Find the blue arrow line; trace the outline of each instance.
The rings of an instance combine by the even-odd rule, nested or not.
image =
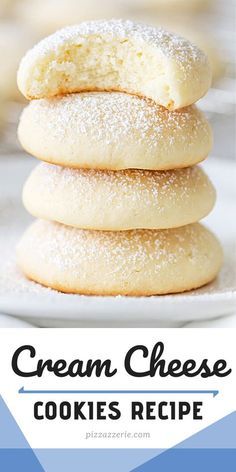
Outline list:
[[[24,387],[19,389],[18,393],[23,394],[212,394],[214,398],[220,392],[217,390],[25,390]]]

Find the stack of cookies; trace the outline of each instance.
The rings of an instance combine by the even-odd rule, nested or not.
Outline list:
[[[18,263],[27,277],[44,285],[63,292],[102,295],[133,295],[138,296],[181,292],[199,287],[214,279],[222,265],[222,251],[216,238],[203,226],[197,222],[211,211],[215,201],[215,190],[203,170],[195,165],[208,156],[212,143],[211,130],[203,114],[192,104],[205,94],[210,85],[211,75],[207,59],[201,51],[184,39],[162,30],[126,21],[115,20],[86,23],[64,29],[42,41],[26,54],[19,67],[18,82],[21,92],[32,101],[22,114],[19,129],[19,138],[24,149],[44,162],[38,165],[26,183],[23,194],[24,204],[28,211],[39,219],[26,231],[18,247]]]

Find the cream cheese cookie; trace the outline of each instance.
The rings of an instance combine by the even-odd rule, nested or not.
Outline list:
[[[213,81],[217,80],[224,74],[225,70],[225,65],[223,56],[220,51],[219,45],[213,35],[208,31],[200,28],[197,24],[185,17],[183,17],[180,21],[179,17],[174,20],[174,18],[166,20],[164,20],[161,24],[162,27],[167,29],[186,38],[194,44],[205,53],[208,58],[211,67],[212,73],[212,77]],[[152,18],[151,24],[152,22],[156,27],[158,23],[160,27],[160,17],[156,19],[156,25]]]
[[[145,15],[142,10],[132,15],[132,19],[136,21],[143,21],[148,24],[165,29],[185,38],[195,45],[205,53],[208,58],[212,72],[212,78],[213,82],[217,80],[224,75],[226,67],[225,61],[221,52],[217,41],[213,34],[206,29],[199,27],[195,17],[189,18],[189,15],[183,15],[180,10],[176,15],[168,15],[168,12],[160,14],[157,8],[156,15],[154,11],[148,15],[146,11]]]
[[[175,229],[161,230],[136,230],[124,232],[110,232],[82,230],[42,220],[38,220],[27,230],[18,247],[18,263],[27,277],[46,286],[63,292],[96,295],[124,295],[143,296],[181,292],[199,287],[213,280],[217,275],[222,263],[222,250],[216,238],[206,229],[198,223]]]
[[[212,146],[212,133],[209,125],[203,114],[193,105],[177,111],[169,111],[150,100],[122,93],[93,92],[89,93],[70,94],[66,96],[49,99],[34,100],[24,110],[20,121],[18,133],[19,139],[24,149],[36,157],[47,162],[76,168],[88,168],[117,170],[131,168],[162,170],[190,166],[203,160],[208,154]]]
[[[26,54],[21,62],[18,73],[18,85],[21,92],[28,98],[45,98],[68,93],[99,90],[108,91],[121,91],[150,98],[159,104],[169,109],[178,109],[195,102],[206,93],[211,83],[211,72],[209,63],[204,53],[188,41],[164,30],[126,20],[111,20],[109,21],[97,21],[87,22],[60,30],[42,41]]]
[[[160,172],[135,170],[113,171],[77,170],[41,163],[31,174],[24,187],[23,196],[24,205],[31,214],[37,217],[62,223],[67,225],[85,229],[110,230],[116,231],[143,228],[154,229],[171,228],[181,226],[195,222],[207,215],[211,210],[215,201],[215,190],[207,177],[200,167],[194,167],[178,170]]]

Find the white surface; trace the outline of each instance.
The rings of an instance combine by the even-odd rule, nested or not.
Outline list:
[[[236,264],[235,249],[236,227],[234,199],[235,195],[234,183],[235,177],[235,167],[229,162],[221,163],[212,159],[205,162],[203,166],[211,177],[218,191],[218,202],[213,212],[207,219],[208,226],[213,229],[222,241],[225,252],[225,262],[224,267],[218,279],[211,284],[196,291],[178,295],[136,298],[128,297],[92,297],[62,294],[42,287],[26,280],[15,267],[14,254],[14,247],[19,237],[30,218],[23,209],[20,199],[22,185],[30,170],[37,162],[22,156],[0,158],[0,240],[1,246],[0,289],[0,311],[31,321],[40,326],[64,327],[81,326],[134,326],[181,327],[187,322],[214,318],[224,315],[232,314],[236,307],[236,277],[235,272]]]

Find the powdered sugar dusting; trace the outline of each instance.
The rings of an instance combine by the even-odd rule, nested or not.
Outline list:
[[[68,310],[70,306],[70,302],[87,300],[87,302],[95,297],[88,297],[81,295],[75,295],[63,294],[54,290],[47,288],[26,279],[16,264],[15,247],[23,230],[21,225],[17,223],[14,228],[9,226],[1,227],[0,240],[2,250],[1,255],[0,280],[0,301],[7,297],[7,300],[10,296],[14,304],[20,295],[20,301],[39,300],[42,306],[47,302],[65,302]],[[211,294],[214,298],[224,296],[225,300],[233,300],[236,293],[236,277],[235,244],[225,246],[225,264],[218,277],[215,281],[202,288],[183,294],[159,296],[149,298],[154,298],[171,300],[172,302],[185,301],[196,299],[208,300]],[[139,297],[140,303],[142,303],[142,297]],[[124,297],[118,296],[117,299],[121,299]],[[59,245],[57,241],[54,245]],[[22,212],[20,215],[22,221]],[[143,298],[144,301],[148,299]]]
[[[165,202],[168,206],[171,202],[174,207],[181,202],[187,205],[191,198],[206,189],[210,200],[214,194],[214,190],[209,180],[200,167],[195,166],[183,169],[168,171],[159,171],[137,170],[133,169],[120,171],[106,171],[63,168],[60,166],[44,163],[42,163],[37,166],[29,180],[29,189],[27,192],[31,191],[32,186],[37,189],[37,194],[43,195],[45,200],[45,194],[49,198],[54,195],[57,191],[61,192],[66,191],[70,198],[71,205],[76,207],[83,202],[85,207],[89,201],[92,206],[94,197],[98,203],[99,200],[103,205],[106,201],[111,202],[115,202],[115,208],[118,206],[121,199],[122,208],[124,208],[123,202],[139,204],[149,206],[156,207],[159,213],[166,211]]]
[[[12,254],[12,246],[9,246],[4,253],[2,260],[0,274],[0,305],[2,297],[12,297],[12,303],[15,304],[14,297],[20,296],[20,300],[39,299],[43,305],[44,301],[65,301],[69,310],[69,301],[86,299],[95,298],[91,296],[87,297],[83,295],[64,294],[52,289],[44,287],[39,284],[29,280],[24,276],[16,264],[15,253]],[[216,280],[206,286],[199,289],[181,294],[171,295],[153,296],[148,298],[168,299],[166,301],[170,299],[173,303],[180,300],[184,302],[196,298],[208,300],[211,294],[216,300],[223,295],[226,300],[234,299],[236,304],[236,290],[235,255],[232,260],[232,251],[228,247],[227,257],[224,266]],[[140,303],[142,299],[146,300],[146,297],[139,297]],[[124,297],[118,296],[113,298],[119,299]]]
[[[196,147],[196,141],[200,135],[202,140],[208,142],[210,133],[208,124],[202,113],[194,106],[190,106],[177,111],[169,111],[150,100],[141,98],[123,93],[99,93],[86,93],[72,94],[50,99],[44,99],[32,101],[23,113],[23,121],[25,112],[36,129],[46,129],[50,137],[59,143],[66,141],[78,140],[79,135],[86,137],[93,143],[102,143],[107,146],[112,145],[118,145],[121,141],[129,143],[135,142],[136,145],[144,143],[145,147],[156,150],[161,146],[168,152],[175,148],[177,141],[179,146],[189,149]]]
[[[71,26],[62,29],[44,39],[31,50],[27,54],[23,60],[24,63],[32,63],[36,58],[46,56],[53,50],[57,52],[64,44],[72,42],[78,44],[84,41],[87,36],[92,35],[96,35],[105,37],[107,41],[111,41],[115,39],[123,40],[130,39],[141,43],[147,43],[160,49],[161,53],[171,58],[188,68],[190,61],[206,63],[207,59],[204,53],[188,41],[183,38],[159,28],[148,25],[127,20],[119,20],[113,20],[105,21],[105,20],[85,22],[78,25]]]
[[[189,263],[193,265],[198,264],[202,256],[202,248],[209,244],[209,235],[200,225],[195,224],[175,229],[161,230],[132,230],[124,232],[89,231],[66,226],[56,223],[39,220],[27,231],[20,245],[20,252],[32,254],[37,254],[37,264],[44,262],[58,269],[62,275],[64,271],[73,270],[73,275],[86,280],[87,274],[83,268],[105,266],[107,274],[114,275],[117,271],[124,280],[137,271],[141,271],[145,277],[145,268],[150,261],[154,266],[153,270],[157,273],[167,266],[170,271],[172,266],[179,264],[182,259],[188,259]],[[212,256],[210,255],[209,262]]]

